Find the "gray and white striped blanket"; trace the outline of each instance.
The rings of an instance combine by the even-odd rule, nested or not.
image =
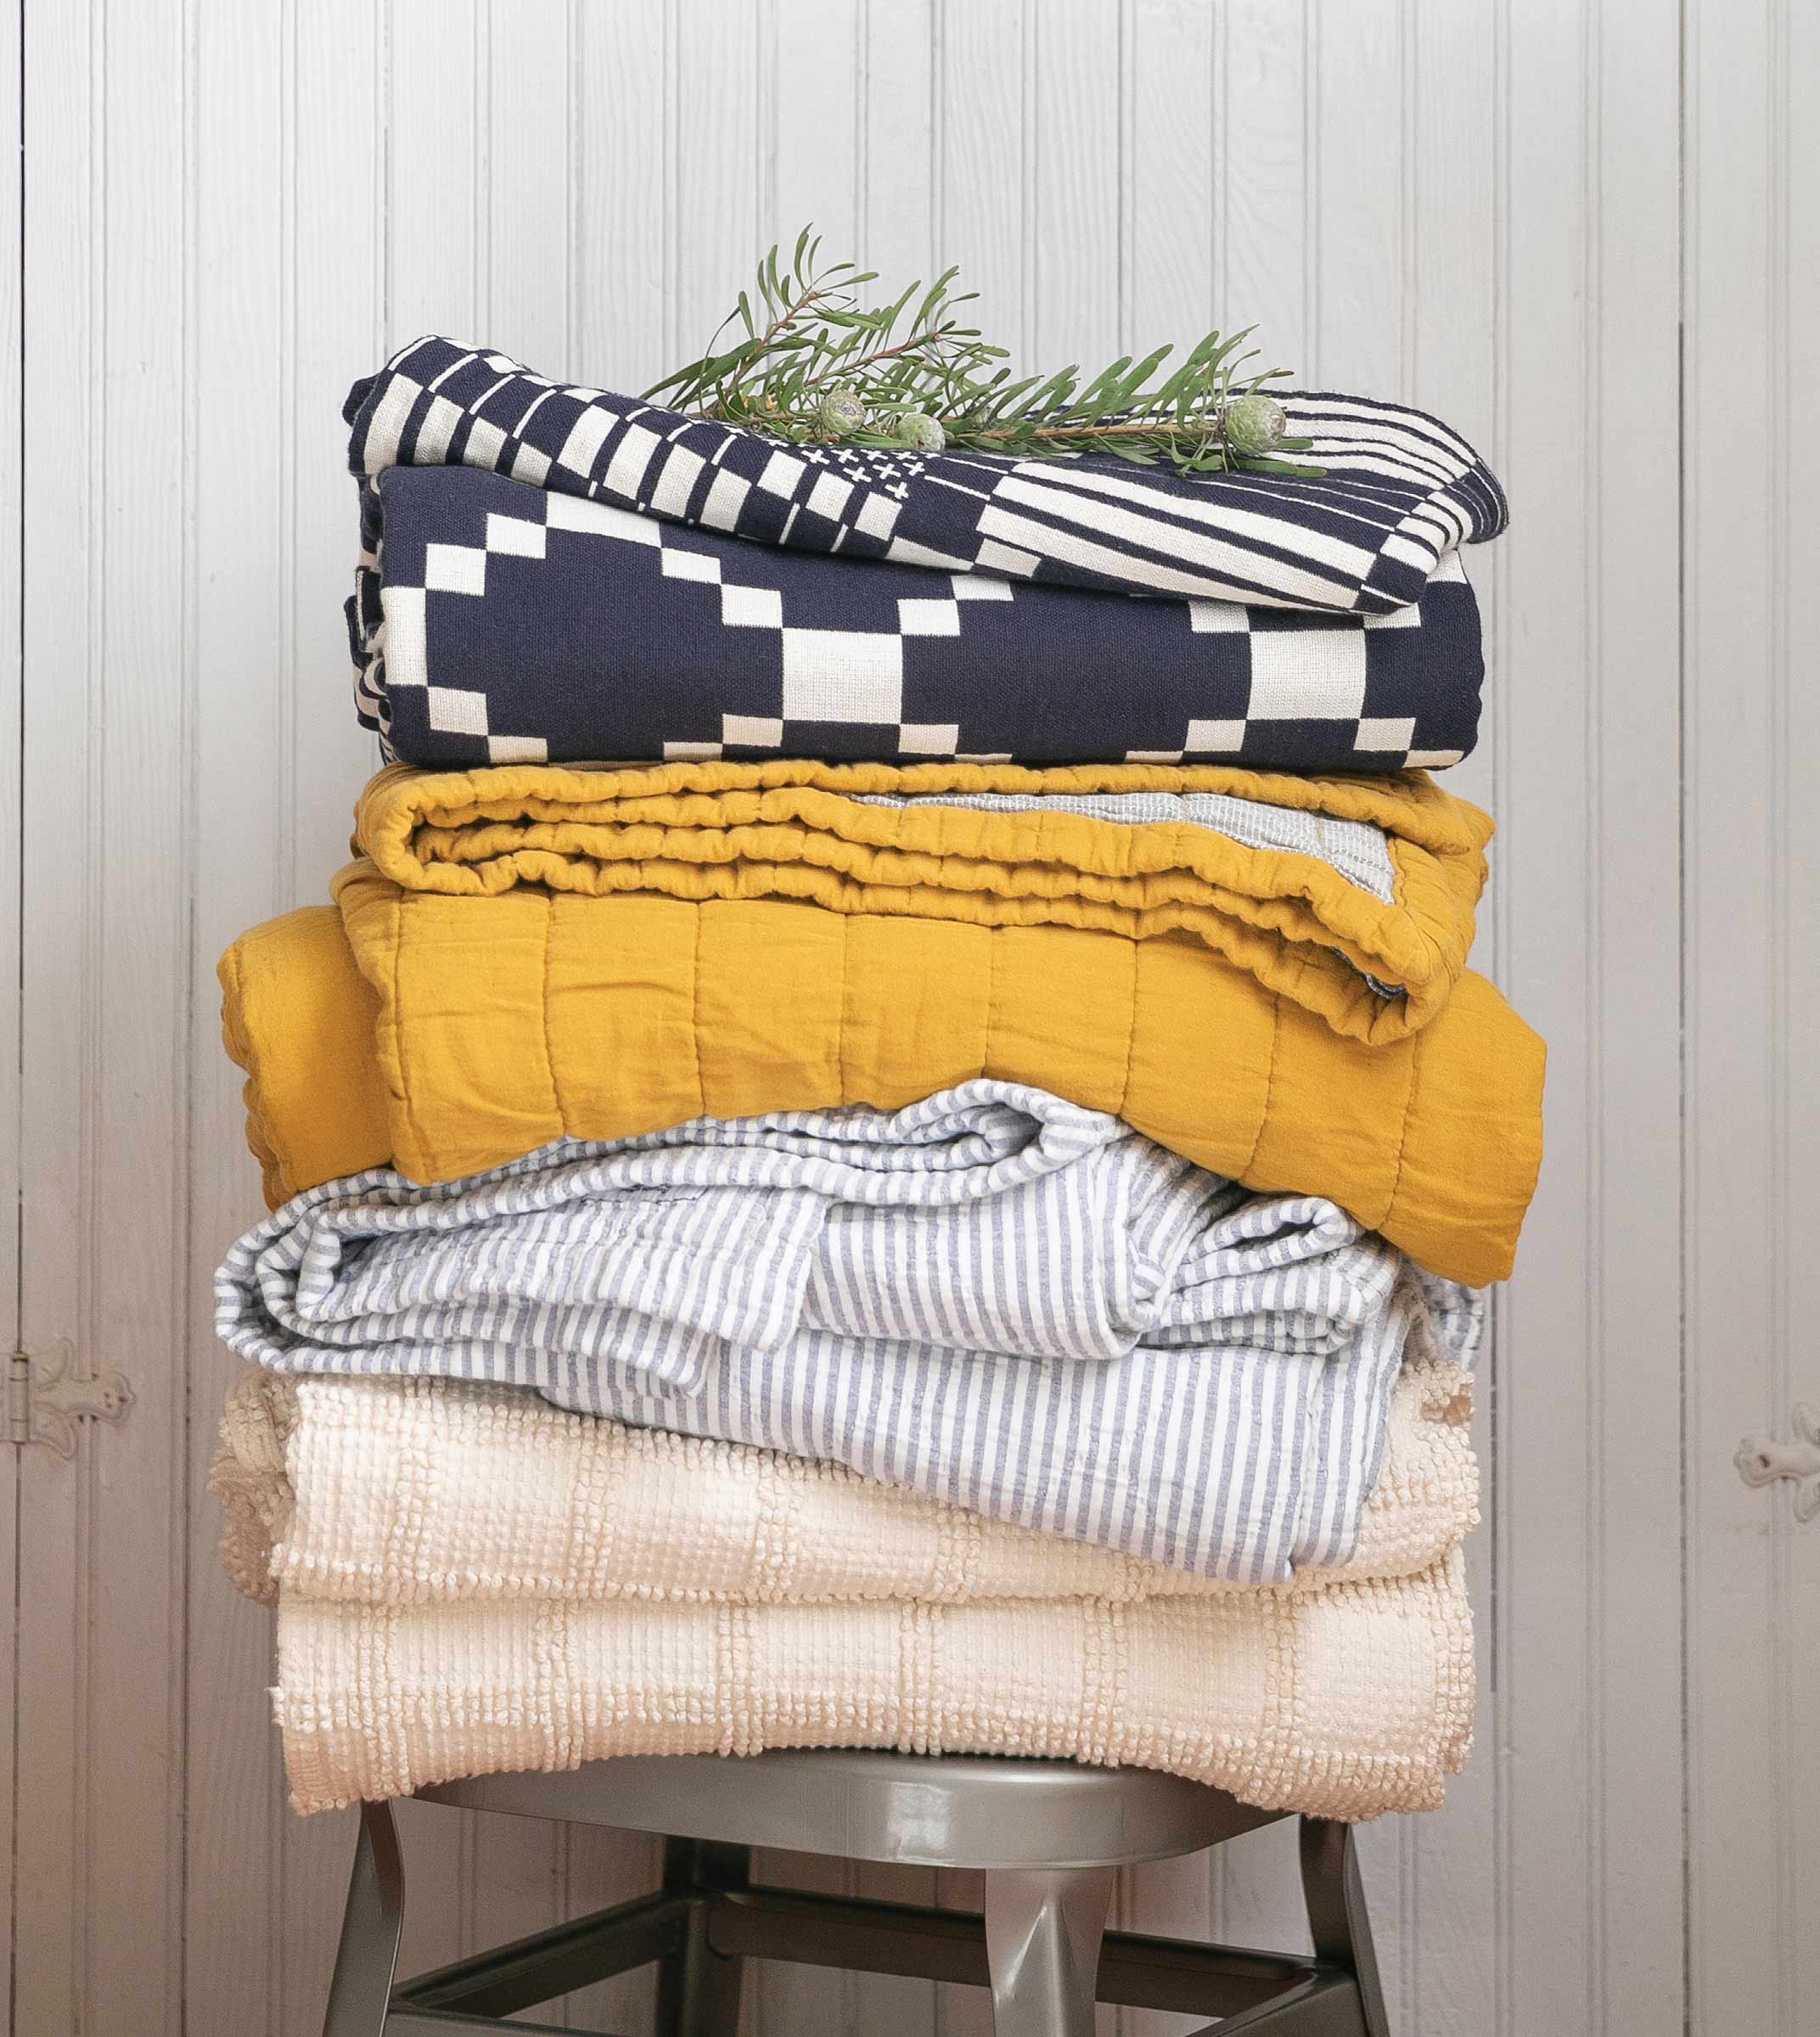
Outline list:
[[[429,1373],[520,1384],[577,1411],[823,1458],[985,1513],[1239,1582],[1275,1581],[1302,1565],[1344,1563],[1378,1471],[1390,1386],[1413,1328],[1467,1355],[1477,1316],[1458,1290],[1424,1289],[1395,1250],[1317,1198],[1254,1197],[1145,1139],[1116,1120],[1023,1086],[979,1080],[891,1114],[859,1108],[694,1125],[610,1145],[565,1142],[486,1175],[426,1187],[382,1170],[307,1191],[238,1243],[216,1276],[217,1330],[238,1353],[278,1372]]]

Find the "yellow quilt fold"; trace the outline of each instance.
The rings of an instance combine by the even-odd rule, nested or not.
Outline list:
[[[505,1162],[564,1136],[605,1140],[666,1128],[703,1114],[725,1118],[857,1102],[891,1110],[975,1075],[1025,1081],[1110,1113],[1208,1168],[1258,1187],[1329,1196],[1438,1273],[1476,1284],[1507,1275],[1540,1161],[1543,1047],[1486,981],[1467,971],[1446,1006],[1421,1030],[1375,1047],[1340,1037],[1321,1016],[1182,933],[1134,941],[1064,926],[1000,926],[826,911],[789,901],[585,896],[525,884],[489,897],[406,890],[362,860],[335,880],[337,909],[306,908],[251,930],[222,959],[228,1052],[248,1072],[249,1132],[273,1205],[315,1183],[390,1161],[415,1180],[443,1181]]]
[[[567,768],[517,764],[447,773],[392,766],[373,779],[358,805],[355,847],[403,889],[461,898],[495,896],[531,884],[579,896],[645,895],[686,901],[795,900],[841,912],[1007,927],[1059,926],[1144,940],[1183,932],[1349,1037],[1379,1046],[1420,1029],[1445,1005],[1464,969],[1484,879],[1490,819],[1417,772],[1383,778],[1298,777],[1224,767],[1137,765],[1037,769],[973,763],[902,766],[780,760]],[[1316,855],[1253,845],[1188,822],[1124,822],[1070,812],[869,805],[851,794],[1211,793],[1383,830],[1394,880],[1388,903]],[[1367,976],[1402,994],[1383,996]]]

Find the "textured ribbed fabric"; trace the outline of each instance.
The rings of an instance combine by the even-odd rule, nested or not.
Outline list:
[[[1095,1599],[971,1604],[732,1605],[509,1600],[402,1608],[329,1605],[286,1595],[278,1611],[276,1706],[295,1807],[306,1812],[477,1774],[571,1769],[589,1759],[632,1754],[756,1753],[771,1747],[864,1747],[1048,1757],[1154,1768],[1212,1783],[1259,1805],[1346,1819],[1435,1807],[1470,1744],[1474,1670],[1469,1617],[1458,1553],[1415,1577],[1115,1604]]]
[[[522,1391],[426,1380],[286,1379],[253,1371],[230,1391],[211,1484],[225,1508],[224,1564],[241,1591],[267,1603],[284,1595],[334,1603],[399,1606],[524,1598],[609,1602],[795,1603],[895,1599],[935,1604],[1012,1599],[1093,1598],[1110,1603],[1205,1594],[1233,1587],[1091,1546],[1005,1525],[860,1477],[843,1467],[571,1415]],[[1383,1465],[1346,1570],[1317,1576],[1402,1577],[1430,1568],[1458,1545],[1476,1518],[1477,1477],[1468,1434],[1470,1381],[1456,1366],[1424,1356],[1404,1366],[1392,1395]]]
[[[441,1375],[531,1386],[571,1409],[825,1459],[989,1515],[1241,1583],[1281,1581],[1297,1567],[1345,1564],[1380,1458],[1389,1389],[1414,1325],[1429,1333],[1423,1294],[1396,1254],[1328,1204],[1249,1197],[1105,1116],[1025,1087],[976,1081],[890,1116],[862,1109],[703,1124],[615,1148],[559,1148],[469,1184],[424,1188],[384,1173],[310,1191],[239,1242],[217,1277],[217,1330],[235,1351],[274,1370]],[[1469,1305],[1452,1289],[1449,1320],[1471,1326]]]

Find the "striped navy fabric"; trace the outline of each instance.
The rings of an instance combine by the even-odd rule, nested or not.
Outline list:
[[[216,1276],[217,1328],[233,1350],[275,1371],[430,1373],[526,1386],[581,1411],[820,1457],[988,1513],[1245,1583],[1284,1577],[1298,1564],[1344,1561],[1377,1473],[1389,1389],[1408,1336],[1441,1321],[1455,1347],[1470,1339],[1474,1307],[1454,1289],[1435,1308],[1402,1258],[1333,1205],[1311,1198],[1255,1198],[1151,1143],[1113,1119],[1021,1086],[979,1080],[892,1114],[857,1108],[696,1125],[608,1147],[566,1142],[471,1181],[422,1187],[381,1170],[303,1194],[237,1243]]]
[[[1496,536],[1508,518],[1501,487],[1470,446],[1445,425],[1418,411],[1342,394],[1282,393],[1292,435],[1314,441],[1305,459],[1326,469],[1318,481],[1245,473],[1185,476],[1107,458],[1012,459],[977,453],[789,446],[747,429],[686,417],[633,398],[549,379],[496,351],[428,335],[402,348],[378,374],[356,383],[346,404],[351,471],[368,480],[395,466],[466,465],[646,515],[794,548],[1087,588],[1376,614],[1416,602],[1441,558],[1460,544]]]

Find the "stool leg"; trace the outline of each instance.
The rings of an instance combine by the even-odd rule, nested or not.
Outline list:
[[[325,2016],[324,2037],[383,2037],[401,1939],[404,1889],[402,1869],[394,1819],[389,1802],[364,1804],[344,1919]]]
[[[684,1944],[660,1961],[654,2028],[658,2037],[737,2037],[743,1961],[716,1951],[707,1939],[708,1915],[713,1896],[722,1891],[744,1889],[750,1883],[750,1858],[747,1848],[708,1841],[669,1838],[665,1843],[664,1888],[670,1892],[699,1892],[705,1900],[691,1907]]]
[[[1305,1816],[1300,1826],[1300,1861],[1305,1899],[1317,1956],[1351,1967],[1357,1980],[1362,2023],[1367,2037],[1391,2037],[1351,1827]]]
[[[990,1871],[985,1875],[985,1923],[993,2001],[993,2037],[1093,2037],[1097,1970],[1115,1877],[1111,1869]]]

